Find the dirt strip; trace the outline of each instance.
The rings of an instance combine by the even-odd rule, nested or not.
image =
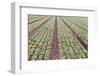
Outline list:
[[[51,48],[50,59],[54,59],[52,60],[56,59],[60,59],[60,56],[58,43],[58,28],[57,21],[57,17],[55,17],[55,22],[53,34],[52,44]]]

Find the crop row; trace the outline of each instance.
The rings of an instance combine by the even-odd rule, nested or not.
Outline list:
[[[61,21],[57,21],[60,22],[59,25],[60,26],[59,29],[59,34],[60,40],[59,38],[60,44],[59,45],[60,47],[59,48],[61,49],[61,53],[63,53],[60,55],[64,55],[60,57],[63,58],[71,58],[69,59],[76,58],[86,58],[87,57],[86,53],[87,55],[87,51],[84,51],[86,50],[82,47],[81,47],[79,42],[76,37],[75,37],[71,31],[66,25],[66,24],[62,22],[61,24]],[[60,18],[59,20],[61,20]]]
[[[55,18],[53,18],[49,20],[50,21],[45,23],[47,24],[43,24],[45,25],[41,28],[40,27],[40,32],[36,34],[39,34],[37,36],[33,36],[33,38],[34,39],[30,40],[29,45],[28,49],[29,47],[29,52],[28,55],[29,53],[28,57],[29,55],[28,59],[31,60],[38,60],[49,59],[51,47],[51,39],[52,41],[51,37],[52,39],[52,34],[53,24],[52,25],[48,24],[51,22],[52,23],[54,22],[53,19]]]
[[[81,24],[80,25],[78,24],[74,24],[71,19],[69,20],[65,18],[64,20],[70,25],[70,26],[79,36],[87,45],[88,41],[88,30],[85,30],[79,26],[85,27]]]

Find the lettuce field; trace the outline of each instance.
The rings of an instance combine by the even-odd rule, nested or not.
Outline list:
[[[52,16],[32,15],[28,15],[28,61],[41,60],[48,60],[65,59],[83,59],[88,58],[88,17],[74,16]]]

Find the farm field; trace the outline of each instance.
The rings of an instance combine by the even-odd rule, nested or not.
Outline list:
[[[88,58],[88,17],[72,16],[50,16],[28,15],[28,61],[41,60],[48,60],[65,59],[84,59]]]

